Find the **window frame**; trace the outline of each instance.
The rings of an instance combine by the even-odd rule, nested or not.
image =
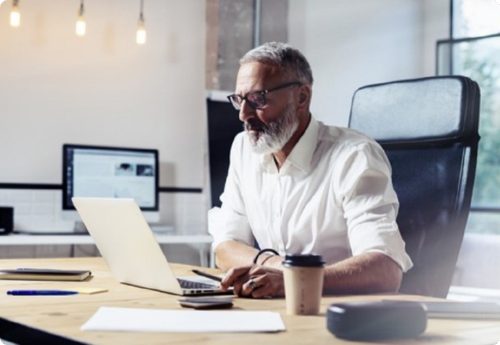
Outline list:
[[[440,48],[443,45],[448,45],[450,46],[447,58],[448,67],[446,72],[444,74],[452,74],[454,70],[454,49],[451,47],[456,44],[477,42],[488,39],[495,38],[500,38],[500,32],[479,36],[467,36],[456,38],[456,25],[459,21],[456,17],[458,14],[458,8],[457,3],[462,0],[450,0],[450,11],[449,13],[450,17],[449,24],[450,22],[449,39],[438,40],[436,43],[435,59],[436,63],[435,68],[435,74],[438,75],[443,74],[443,71],[440,71]],[[474,200],[473,200],[469,211],[472,213],[488,213],[494,215],[500,215],[500,204],[497,206],[478,206],[474,205]],[[498,127],[499,131],[500,127]]]

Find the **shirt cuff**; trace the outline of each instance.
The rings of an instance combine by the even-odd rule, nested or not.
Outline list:
[[[379,252],[385,254],[397,263],[405,273],[414,265],[405,250],[405,243],[402,238],[396,223],[392,220],[386,218],[372,223],[363,223],[350,230],[349,238],[353,256],[368,252]]]

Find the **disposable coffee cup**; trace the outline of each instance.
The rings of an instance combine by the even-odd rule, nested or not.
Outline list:
[[[286,255],[283,262],[284,270],[285,294],[287,315],[318,315],[323,287],[324,267],[325,263],[321,255],[307,254],[308,255],[296,254],[292,255]]]

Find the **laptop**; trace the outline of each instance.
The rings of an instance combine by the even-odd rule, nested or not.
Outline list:
[[[179,295],[207,295],[223,293],[217,283],[208,284],[205,277],[194,277],[188,280],[176,277],[154,235],[144,217],[139,207],[133,199],[72,197],[73,203],[92,238],[114,277],[122,283]],[[205,282],[196,281],[196,279],[205,280]]]

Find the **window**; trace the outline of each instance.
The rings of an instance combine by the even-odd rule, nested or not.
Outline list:
[[[500,0],[452,0],[452,39],[438,42],[437,51],[438,62],[437,66],[438,74],[456,74],[468,76],[477,82],[481,89],[481,107],[480,130],[481,139],[479,145],[478,160],[471,212],[466,232],[500,234],[500,58]]]
[[[452,32],[453,38],[459,38],[483,36],[500,33],[500,0],[453,0],[453,9]]]

